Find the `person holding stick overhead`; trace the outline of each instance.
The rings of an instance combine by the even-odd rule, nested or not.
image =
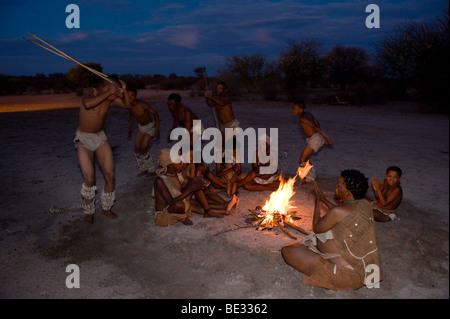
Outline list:
[[[208,92],[205,93],[206,102],[211,108],[215,107],[217,111],[218,118],[220,122],[220,130],[222,134],[223,138],[225,138],[225,129],[230,128],[234,129],[239,127],[239,121],[234,117],[231,100],[227,97],[228,91],[228,85],[224,82],[218,82],[216,89],[216,94],[215,96]]]
[[[116,198],[115,194],[114,173],[114,164],[112,150],[103,131],[107,112],[111,104],[114,103],[124,107],[130,108],[130,101],[126,91],[126,85],[123,81],[111,78],[97,70],[90,68],[32,33],[28,32],[35,39],[41,43],[25,38],[24,39],[50,52],[67,60],[75,63],[91,72],[96,77],[92,77],[92,87],[84,89],[82,97],[79,118],[79,124],[74,141],[75,146],[77,150],[78,161],[84,177],[84,182],[81,188],[81,195],[84,200],[84,211],[86,223],[92,224],[94,220],[96,191],[95,180],[95,174],[94,155],[102,170],[105,181],[105,185],[101,195],[101,203],[104,214],[108,217],[114,219],[118,216],[110,210],[113,205]],[[118,97],[119,94],[124,92],[125,101]]]
[[[96,80],[91,87],[85,89],[82,96],[79,117],[79,123],[74,142],[77,149],[77,154],[79,163],[84,179],[81,189],[81,194],[84,200],[84,206],[85,222],[91,224],[94,222],[96,188],[94,155],[104,175],[105,183],[104,188],[101,194],[101,204],[103,212],[106,216],[114,220],[117,216],[111,209],[116,198],[115,192],[114,169],[114,164],[112,151],[104,131],[105,117],[112,102],[121,106],[130,105],[129,101],[123,101],[118,95],[127,89],[124,81],[109,78],[112,83],[97,78],[93,78]]]

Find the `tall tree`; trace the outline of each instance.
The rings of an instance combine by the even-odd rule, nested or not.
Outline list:
[[[297,42],[291,42],[286,50],[281,53],[278,58],[278,66],[284,77],[285,89],[294,96],[298,91],[303,91],[309,81],[311,81],[322,76],[325,70],[325,66],[321,51],[322,44],[312,40],[304,40]]]
[[[331,79],[339,84],[341,90],[345,91],[348,84],[352,84],[362,79],[368,70],[369,64],[369,56],[365,50],[355,47],[345,47],[341,45],[336,45],[327,55],[327,59],[329,70],[329,74]]]

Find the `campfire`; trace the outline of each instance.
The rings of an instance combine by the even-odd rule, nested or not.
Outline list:
[[[313,166],[309,162],[303,167],[299,167],[297,173],[294,177],[287,180],[280,176],[280,187],[270,195],[270,197],[263,206],[257,206],[254,211],[250,210],[253,214],[246,221],[261,230],[270,230],[277,227],[287,235],[294,239],[298,238],[286,230],[285,226],[288,226],[304,234],[309,234],[300,227],[295,225],[294,221],[302,218],[297,215],[295,209],[296,207],[291,205],[291,197],[295,194],[294,185],[298,176],[302,181]]]

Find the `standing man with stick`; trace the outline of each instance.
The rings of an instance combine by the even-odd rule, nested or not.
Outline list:
[[[115,200],[114,164],[112,151],[104,131],[104,127],[106,115],[111,103],[116,103],[123,106],[124,102],[118,95],[126,89],[126,84],[120,80],[109,83],[104,80],[100,80],[95,86],[84,90],[81,102],[79,117],[79,124],[74,141],[76,145],[79,164],[84,177],[84,182],[81,189],[81,194],[85,202],[84,208],[85,222],[91,224],[94,222],[96,187],[94,155],[102,170],[105,181],[104,189],[101,194],[101,202],[103,213],[108,217],[114,219],[118,217],[111,210]],[[129,101],[126,101],[124,105],[129,105]]]
[[[216,90],[217,95],[213,96],[209,91],[205,93],[206,102],[211,108],[215,107],[217,111],[218,116],[220,123],[220,130],[222,134],[223,138],[225,138],[225,128],[232,128],[234,129],[239,127],[239,122],[234,116],[232,108],[232,104],[231,100],[227,97],[228,91],[228,85],[224,82],[218,82]]]

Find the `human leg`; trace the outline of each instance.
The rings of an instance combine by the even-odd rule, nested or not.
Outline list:
[[[77,146],[77,155],[80,167],[84,178],[84,182],[82,185],[80,193],[84,200],[84,208],[85,219],[86,223],[94,223],[95,203],[95,194],[96,190],[95,181],[94,158],[93,153],[84,147],[78,141]]]
[[[113,219],[117,218],[117,215],[111,211],[113,205],[116,198],[115,191],[115,186],[114,163],[112,151],[110,146],[108,142],[106,142],[99,148],[98,148],[95,154],[98,162],[102,170],[104,177],[105,181],[105,185],[101,195],[101,201],[103,212],[106,216]]]
[[[308,275],[308,276],[312,274],[315,266],[320,261],[321,257],[317,254],[310,250],[309,248],[302,244],[297,243],[293,243],[285,246],[281,249],[282,256],[285,262],[302,273]]]

